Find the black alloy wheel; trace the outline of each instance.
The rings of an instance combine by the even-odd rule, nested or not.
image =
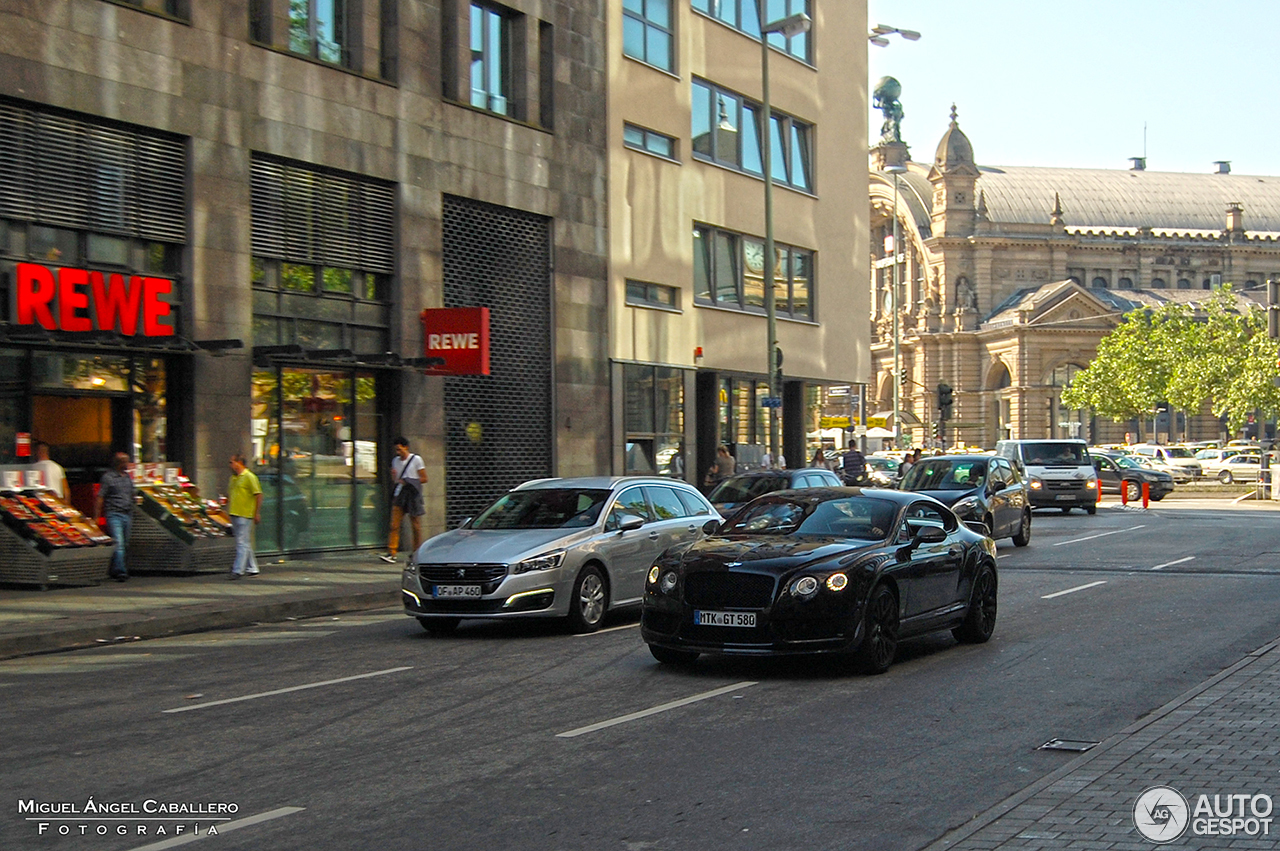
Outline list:
[[[1017,532],[1011,538],[1016,547],[1023,547],[1029,545],[1031,538],[1031,525],[1032,521],[1030,509],[1027,509],[1023,511]]]
[[[443,636],[451,634],[456,631],[461,619],[456,617],[449,617],[447,618],[419,618],[419,622],[424,630],[431,635],[436,636]]]
[[[699,652],[674,649],[652,645],[648,646],[653,657],[659,662],[663,664],[679,666],[686,666],[692,664],[699,656]]]
[[[983,564],[975,578],[970,601],[969,610],[963,623],[951,631],[956,640],[965,643],[984,643],[989,640],[994,630],[997,614],[997,579],[994,569],[988,564]]]
[[[608,607],[608,589],[603,575],[598,567],[590,564],[583,567],[579,573],[574,585],[570,600],[569,620],[572,630],[577,633],[587,633],[596,631],[600,627]]]
[[[880,584],[871,591],[865,607],[864,622],[864,636],[855,657],[856,666],[866,674],[882,674],[890,667],[895,657],[898,640],[899,622],[898,602],[896,596],[888,586]]]

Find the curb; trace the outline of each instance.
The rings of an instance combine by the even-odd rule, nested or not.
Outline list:
[[[367,590],[276,600],[224,608],[217,604],[208,604],[177,612],[143,613],[117,615],[108,621],[86,625],[56,627],[39,632],[0,637],[0,659],[70,650],[109,643],[166,637],[212,630],[250,626],[259,622],[270,622],[394,606],[401,602],[398,582],[395,587],[377,591]]]
[[[1202,682],[1108,738],[1091,750],[1067,763],[1001,802],[976,815],[970,820],[949,830],[937,839],[922,847],[919,851],[947,851],[1007,815],[1016,808],[1054,784],[1092,762],[1144,729],[1160,721],[1229,677],[1250,666],[1280,647],[1280,639],[1276,639],[1247,654],[1243,658],[1211,678]]]

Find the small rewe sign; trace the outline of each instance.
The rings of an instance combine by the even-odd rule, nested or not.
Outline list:
[[[168,279],[100,272],[66,267],[54,270],[36,263],[17,263],[12,313],[18,325],[38,325],[46,329],[72,332],[115,331],[127,336],[161,337],[176,335],[171,307],[166,298],[173,292],[173,281]]]
[[[426,357],[443,359],[444,365],[430,368],[431,373],[450,375],[490,375],[489,307],[424,309],[421,314],[424,337],[424,352]]]

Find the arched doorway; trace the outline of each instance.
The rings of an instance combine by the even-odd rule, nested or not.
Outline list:
[[[1071,438],[1079,438],[1091,442],[1092,435],[1090,412],[1086,409],[1071,409],[1062,403],[1062,395],[1077,374],[1085,368],[1075,363],[1065,363],[1054,369],[1050,377],[1049,436],[1060,439]]]

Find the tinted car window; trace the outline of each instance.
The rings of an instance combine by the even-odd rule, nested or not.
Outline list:
[[[713,512],[711,506],[696,495],[688,492],[682,489],[673,489],[685,508],[687,516],[698,516],[709,515]]]
[[[712,503],[732,503],[745,502],[764,494],[789,488],[791,483],[783,476],[748,476],[744,477],[731,477],[719,483],[707,496]]]
[[[471,525],[477,529],[520,529],[588,527],[595,523],[610,492],[605,490],[547,489],[532,489],[509,492],[501,497],[477,516]]]
[[[983,460],[966,460],[930,459],[913,466],[906,476],[903,485],[903,490],[967,490],[980,486],[983,482],[986,474],[987,462]]]
[[[649,486],[645,488],[648,494],[655,515],[658,520],[667,520],[678,519],[686,514],[685,508],[674,490],[670,488],[657,486]]]
[[[723,534],[805,534],[872,539],[882,539],[892,524],[895,507],[892,502],[864,497],[849,497],[813,503],[805,503],[782,500],[770,500],[754,503],[732,518],[729,525],[723,529]]]

